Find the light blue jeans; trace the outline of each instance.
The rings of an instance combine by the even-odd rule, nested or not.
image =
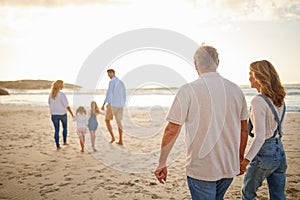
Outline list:
[[[271,138],[267,139],[256,156],[252,161],[246,171],[242,191],[242,200],[254,200],[256,197],[256,193],[257,189],[261,186],[266,177],[268,185],[269,191],[269,196],[271,200],[284,200],[286,199],[284,190],[286,181],[286,173],[287,167],[286,158],[281,139]]]
[[[223,200],[226,192],[233,180],[233,178],[224,178],[217,181],[206,181],[195,179],[187,176],[187,180],[191,195],[193,200]]]

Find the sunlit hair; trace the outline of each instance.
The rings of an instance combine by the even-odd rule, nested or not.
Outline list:
[[[57,95],[58,92],[62,89],[63,85],[63,81],[62,80],[58,80],[52,83],[51,91],[51,95],[52,99],[55,99]]]
[[[92,101],[91,104],[91,116],[96,116],[94,115],[100,114],[100,111],[98,107],[96,102],[94,101]]]
[[[260,86],[260,92],[266,96],[272,99],[273,102],[275,106],[279,107],[283,105],[284,100],[286,93],[283,86],[282,85],[278,74],[274,67],[270,62],[266,60],[261,60],[263,61],[257,61],[250,64],[250,72],[252,72],[254,76],[254,78],[258,83]]]
[[[219,59],[217,50],[213,47],[202,44],[196,51],[194,55],[194,59],[197,67],[199,67],[201,71],[201,69],[217,69],[219,63]]]
[[[82,106],[78,107],[78,109],[76,111],[76,115],[80,114],[81,115],[86,115],[86,111],[84,107]]]
[[[114,69],[107,69],[107,73],[111,72],[115,73]]]

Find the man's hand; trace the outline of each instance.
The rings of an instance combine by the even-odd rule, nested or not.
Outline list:
[[[241,175],[245,173],[247,165],[248,165],[250,161],[246,159],[243,159],[240,163],[240,174],[238,175]]]
[[[162,167],[164,168],[157,168],[154,174],[155,174],[156,177],[159,182],[163,184],[166,182],[167,176],[167,167]]]

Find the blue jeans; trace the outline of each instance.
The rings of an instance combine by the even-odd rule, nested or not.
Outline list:
[[[269,196],[271,200],[284,200],[286,199],[284,190],[286,181],[286,173],[287,167],[286,158],[281,139],[271,138],[266,140],[256,156],[252,161],[245,174],[243,187],[242,190],[242,200],[254,200],[256,197],[256,193],[257,189],[261,186],[266,177],[268,185],[269,191]]]
[[[55,129],[54,138],[55,139],[56,147],[60,147],[59,140],[59,132],[60,126],[59,122],[61,121],[62,122],[63,130],[63,142],[65,143],[67,140],[67,114],[63,114],[65,115],[52,115],[51,118]]]
[[[200,199],[207,200],[223,200],[226,192],[233,180],[233,178],[224,178],[217,181],[205,181],[196,179],[189,177],[187,177],[188,184],[192,198],[194,200],[202,200]]]

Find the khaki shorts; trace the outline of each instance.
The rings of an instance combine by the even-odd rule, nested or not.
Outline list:
[[[123,116],[123,108],[122,108],[107,106],[107,108],[105,118],[107,120],[112,120],[113,118],[114,115],[117,121],[121,121]]]

